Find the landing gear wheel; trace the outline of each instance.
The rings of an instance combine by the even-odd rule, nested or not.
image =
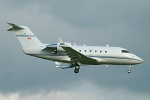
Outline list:
[[[75,69],[74,72],[77,73],[80,71],[77,69]]]
[[[131,70],[126,71],[129,73],[131,73]]]
[[[130,71],[131,67],[131,65],[129,65],[129,68],[127,72],[130,73],[131,73],[131,69]]]
[[[79,70],[80,68],[80,66],[77,66],[74,68]]]
[[[79,72],[80,66],[77,62],[75,65],[75,69],[74,72],[77,73]]]

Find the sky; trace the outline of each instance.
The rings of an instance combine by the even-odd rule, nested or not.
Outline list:
[[[149,61],[150,57],[149,53],[150,49],[149,42],[150,44],[150,19],[150,1],[148,0],[84,0],[14,0],[0,0],[0,38],[1,36],[0,43],[0,100],[49,100],[47,99],[57,100],[61,99],[66,100],[125,100],[150,100],[150,78],[149,80],[150,72]],[[91,66],[81,66],[80,72],[77,74],[74,73],[74,69],[62,69],[56,68],[54,62],[33,57],[26,55],[22,52],[21,46],[13,32],[6,31],[11,27],[7,24],[8,22],[29,27],[34,34],[40,39],[42,43],[49,43],[49,44],[58,42],[58,37],[62,37],[63,41],[75,43],[81,45],[83,44],[97,46],[106,46],[106,45],[126,48],[131,52],[135,54],[144,60],[144,64],[135,65],[131,67],[132,72],[131,74],[127,74],[128,66],[123,66],[111,65],[106,68],[105,65]]]

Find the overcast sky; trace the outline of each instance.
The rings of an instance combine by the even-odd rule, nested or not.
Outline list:
[[[150,0],[77,0],[14,0],[0,0],[0,32],[1,36],[0,43],[0,100],[61,100],[119,100],[150,100],[150,68],[149,64],[150,54],[150,16]],[[144,63],[139,65],[131,66],[132,74],[127,74],[128,66],[108,66],[107,69],[104,65],[92,66],[87,66],[81,67],[79,74],[74,74],[74,69],[70,69],[64,70],[56,68],[54,62],[28,56],[23,53],[20,45],[13,32],[6,32],[11,27],[7,24],[8,22],[29,27],[34,34],[44,43],[55,43],[58,41],[58,37],[62,37],[63,41],[79,44],[106,46],[104,45],[108,44],[111,46],[117,46],[125,48],[143,59]]]

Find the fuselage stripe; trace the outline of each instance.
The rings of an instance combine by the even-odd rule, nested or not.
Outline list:
[[[87,56],[90,57],[103,58],[108,58],[121,59],[127,59],[132,60],[141,61],[141,60],[130,58],[122,57],[118,57],[106,56]]]
[[[36,37],[33,35],[15,35],[18,37]]]

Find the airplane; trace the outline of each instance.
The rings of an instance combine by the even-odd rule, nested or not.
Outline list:
[[[131,53],[126,49],[119,47],[110,47],[109,45],[105,46],[86,46],[85,44],[83,45],[76,45],[74,42],[73,46],[70,42],[63,42],[61,38],[58,38],[59,42],[58,42],[54,44],[45,44],[40,41],[30,30],[28,27],[24,26],[19,26],[12,23],[7,23],[12,27],[7,31],[14,31],[14,32],[20,43],[22,47],[23,52],[28,55],[44,59],[48,60],[55,61],[56,67],[59,68],[65,69],[70,68],[75,68],[73,72],[78,73],[80,68],[80,66],[97,65],[106,65],[106,67],[109,65],[129,65],[127,73],[131,73],[131,65],[134,65],[143,63],[143,60],[139,57]]]

